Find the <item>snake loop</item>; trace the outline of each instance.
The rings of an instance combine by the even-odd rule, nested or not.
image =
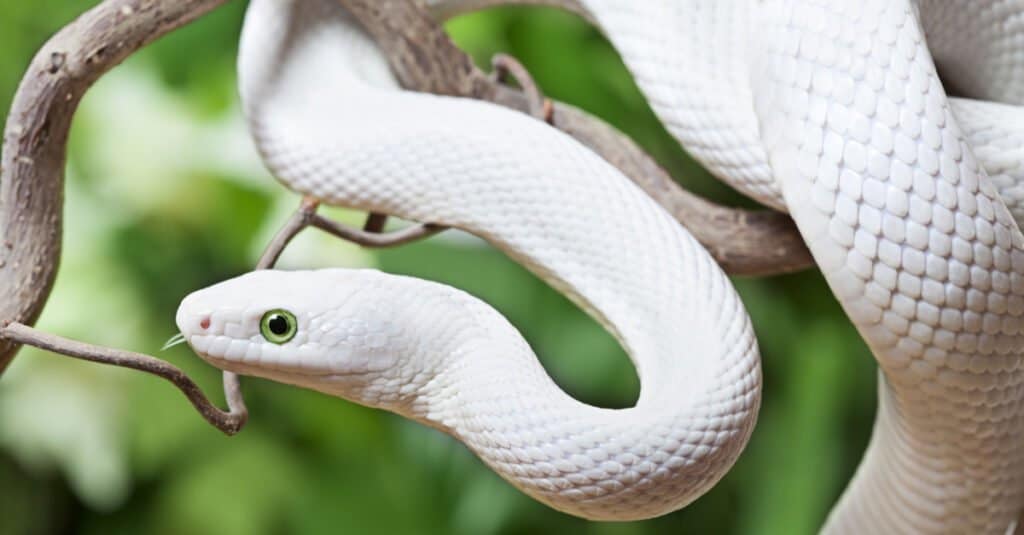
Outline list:
[[[372,42],[332,0],[251,0],[239,57],[241,96],[255,142],[267,166],[287,187],[326,202],[465,230],[486,239],[580,305],[619,339],[637,368],[642,387],[636,407],[611,411],[581,404],[555,386],[517,330],[488,305],[453,288],[369,270],[251,273],[197,292],[181,302],[178,325],[198,354],[220,368],[303,386],[404,415],[454,435],[511,484],[557,509],[592,519],[638,519],[664,514],[690,503],[718,481],[742,451],[756,418],[761,388],[758,350],[749,319],[728,279],[694,238],[614,167],[544,122],[481,102],[401,91]],[[932,57],[970,95],[1022,103],[1024,56],[1000,43],[1019,43],[1023,25],[999,24],[993,12],[1024,17],[1024,0],[648,0],[539,0],[577,12],[602,30],[620,54],[667,130],[715,175],[768,206],[789,211],[833,291],[880,363],[879,407],[874,436],[857,475],[824,527],[829,533],[1003,533],[1020,512],[1024,499],[1024,240],[1013,216],[1024,219],[1024,110],[1004,103],[948,98]],[[295,335],[279,344],[259,333],[260,317],[278,309],[295,317]],[[430,0],[433,10],[445,16],[503,2],[499,0]],[[963,28],[986,28],[995,44],[972,33],[963,47]],[[999,61],[974,61],[976,49],[992,51]],[[1000,81],[985,91],[984,75]]]

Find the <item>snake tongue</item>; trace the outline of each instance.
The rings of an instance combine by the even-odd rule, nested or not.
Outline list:
[[[170,348],[181,344],[186,342],[185,334],[178,333],[174,335],[162,346],[161,351],[164,351]]]

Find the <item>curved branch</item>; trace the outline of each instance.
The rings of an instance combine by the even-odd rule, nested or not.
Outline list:
[[[769,210],[751,211],[720,206],[684,190],[634,142],[604,122],[570,105],[554,102],[551,123],[593,150],[621,170],[666,209],[702,243],[728,273],[740,275],[766,275],[798,271],[813,265],[813,260],[791,219],[787,215]],[[379,44],[387,57],[399,82],[407,89],[486,100],[529,113],[531,109],[530,99],[522,92],[503,86],[476,67],[470,58],[451,41],[439,23],[421,6],[412,0],[336,0],[352,13]]]
[[[51,290],[59,261],[62,225],[63,185],[67,136],[72,116],[84,92],[104,73],[141,47],[206,13],[227,0],[107,0],[66,26],[50,39],[34,57],[17,90],[4,132],[0,184],[0,321],[32,324],[37,318]],[[14,355],[18,346],[12,342],[0,340],[0,374]]]
[[[388,232],[368,231],[348,227],[319,215],[314,214],[309,221],[310,225],[341,239],[369,248],[380,248],[395,247],[423,239],[443,231],[449,228],[441,225],[426,223],[415,224],[399,230]]]
[[[89,361],[133,369],[158,376],[169,381],[181,390],[201,415],[210,423],[228,435],[236,434],[244,425],[248,414],[242,398],[238,395],[227,395],[228,411],[222,411],[211,403],[195,382],[180,369],[165,361],[143,354],[88,344],[40,331],[16,322],[0,328],[0,338]]]
[[[550,124],[552,123],[554,109],[551,100],[544,97],[539,87],[529,72],[516,58],[503,53],[499,53],[492,57],[492,70],[491,80],[497,83],[505,82],[508,77],[513,78],[520,86],[527,103],[527,108],[530,115],[540,120]]]
[[[255,266],[255,270],[269,269],[274,266],[288,244],[303,230],[308,227],[319,206],[319,202],[314,199],[306,197],[301,201],[299,206],[272,239]]]

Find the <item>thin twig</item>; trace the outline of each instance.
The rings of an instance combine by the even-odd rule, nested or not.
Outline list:
[[[412,242],[431,236],[447,229],[448,227],[432,224],[417,224],[395,231],[384,233],[368,232],[343,225],[318,215],[313,215],[310,221],[310,225],[342,239],[367,247],[376,248],[392,247]]]
[[[306,196],[301,202],[299,207],[276,234],[264,251],[255,268],[256,270],[269,269],[275,265],[281,254],[294,237],[307,227],[319,206],[319,202]]]
[[[492,79],[496,82],[505,82],[510,75],[520,86],[527,99],[529,113],[536,118],[545,122],[551,123],[553,112],[552,102],[545,97],[532,76],[517,58],[500,52],[492,57],[492,65],[494,69]]]
[[[241,429],[247,420],[247,410],[240,394],[227,396],[229,411],[225,412],[213,405],[203,393],[197,384],[180,369],[165,361],[143,354],[89,344],[48,333],[14,322],[0,329],[0,337],[15,343],[29,345],[45,350],[93,362],[133,369],[154,375],[170,381],[180,390],[207,421],[228,435],[233,435]]]
[[[288,244],[305,228],[309,225],[310,218],[316,211],[319,205],[318,201],[308,197],[303,199],[300,205],[284,225],[275,235],[262,254],[255,267],[256,270],[269,269],[273,267]],[[249,416],[241,389],[240,377],[236,373],[224,370],[222,374],[223,388],[230,407],[238,407],[243,416],[243,421]]]
[[[389,215],[378,213],[370,213],[362,230],[344,225],[318,214],[319,201],[311,197],[304,197],[299,206],[277,233],[264,251],[255,269],[269,269],[273,267],[283,251],[293,238],[306,228],[312,226],[339,238],[365,247],[378,248],[398,246],[429,237],[447,229],[445,226],[433,224],[417,224],[392,232],[380,232]]]

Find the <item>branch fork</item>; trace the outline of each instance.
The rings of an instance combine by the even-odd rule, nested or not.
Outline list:
[[[553,118],[554,110],[552,101],[545,97],[530,73],[515,57],[507,54],[499,53],[492,57],[493,74],[490,78],[494,83],[504,83],[510,78],[514,79],[521,87],[527,99],[529,114],[546,123],[553,124]]]

